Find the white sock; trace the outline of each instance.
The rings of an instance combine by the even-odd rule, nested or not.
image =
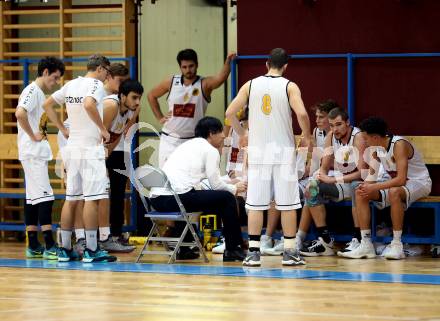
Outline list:
[[[288,238],[284,237],[284,250],[288,249],[295,250],[296,250],[296,237],[287,239]]]
[[[72,248],[71,243],[71,239],[72,231],[70,230],[61,230],[61,239],[62,247],[68,250],[69,250]]]
[[[393,230],[393,241],[399,242],[399,243],[401,242],[402,230],[396,231],[397,230]]]
[[[261,235],[260,240],[261,241],[265,241],[273,239],[270,237],[272,236],[266,235]]]
[[[80,229],[75,229],[75,233],[76,241],[78,241],[80,239],[85,239],[85,229],[83,228],[78,228]]]
[[[110,227],[99,227],[99,240],[102,241],[106,241],[108,238],[110,234]]]
[[[97,247],[97,231],[95,230],[85,230],[86,240],[86,248],[92,251],[96,251]]]
[[[260,241],[251,241],[250,239],[249,244],[249,248],[256,248],[260,249]]]
[[[367,229],[365,230],[361,230],[361,234],[362,240],[364,240],[370,242],[371,242],[371,229]]]

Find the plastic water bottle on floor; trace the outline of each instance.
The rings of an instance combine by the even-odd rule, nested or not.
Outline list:
[[[309,186],[309,198],[306,199],[306,204],[310,207],[312,207],[318,205],[319,185],[319,184],[318,180],[314,179],[310,179]]]

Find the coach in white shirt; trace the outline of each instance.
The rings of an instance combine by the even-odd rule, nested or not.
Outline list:
[[[222,145],[225,137],[223,133],[223,126],[218,119],[211,117],[204,117],[197,124],[195,130],[195,138],[191,139],[177,147],[164,164],[163,168],[173,188],[178,194],[187,211],[192,212],[201,211],[207,213],[215,213],[221,218],[224,226],[223,233],[225,237],[226,248],[222,261],[241,261],[245,256],[241,246],[243,241],[240,227],[237,204],[235,195],[246,190],[246,183],[240,181],[234,185],[225,183],[221,178],[219,169],[220,159],[219,149]],[[159,211],[178,211],[178,207],[173,195],[161,188],[152,188],[150,197],[153,207]],[[207,177],[212,190],[200,190],[201,181]]]

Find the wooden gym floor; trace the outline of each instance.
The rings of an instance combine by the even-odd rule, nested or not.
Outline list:
[[[154,263],[133,264],[137,252],[118,256],[119,263],[84,264],[80,262],[62,263],[39,260],[24,260],[24,243],[0,242],[0,320],[70,320],[74,321],[87,320],[238,320],[243,321],[278,320],[440,320],[440,260],[426,257],[410,258],[399,261],[387,261],[382,259],[364,260],[349,260],[335,257],[317,258],[308,258],[306,267],[281,268],[280,257],[264,257],[262,268],[243,268],[240,263],[223,264],[220,255],[209,255],[210,263],[204,264],[195,261],[166,265],[165,257],[154,257]]]

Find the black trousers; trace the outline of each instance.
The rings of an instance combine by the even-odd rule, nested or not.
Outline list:
[[[178,194],[185,208],[189,212],[196,212],[200,211],[206,213],[213,213],[218,215],[221,219],[223,223],[223,234],[225,238],[225,245],[227,250],[232,250],[242,245],[243,241],[241,233],[237,202],[235,196],[227,191],[218,191],[212,190],[200,191],[192,190],[183,194]],[[158,212],[179,211],[178,205],[173,196],[161,196],[150,199],[153,206]]]
[[[122,227],[124,223],[124,212],[125,190],[127,181],[127,177],[116,172],[112,169],[125,169],[124,158],[124,151],[113,151],[107,159],[106,162],[110,183],[110,220],[111,234],[114,236],[120,236],[122,233]]]

